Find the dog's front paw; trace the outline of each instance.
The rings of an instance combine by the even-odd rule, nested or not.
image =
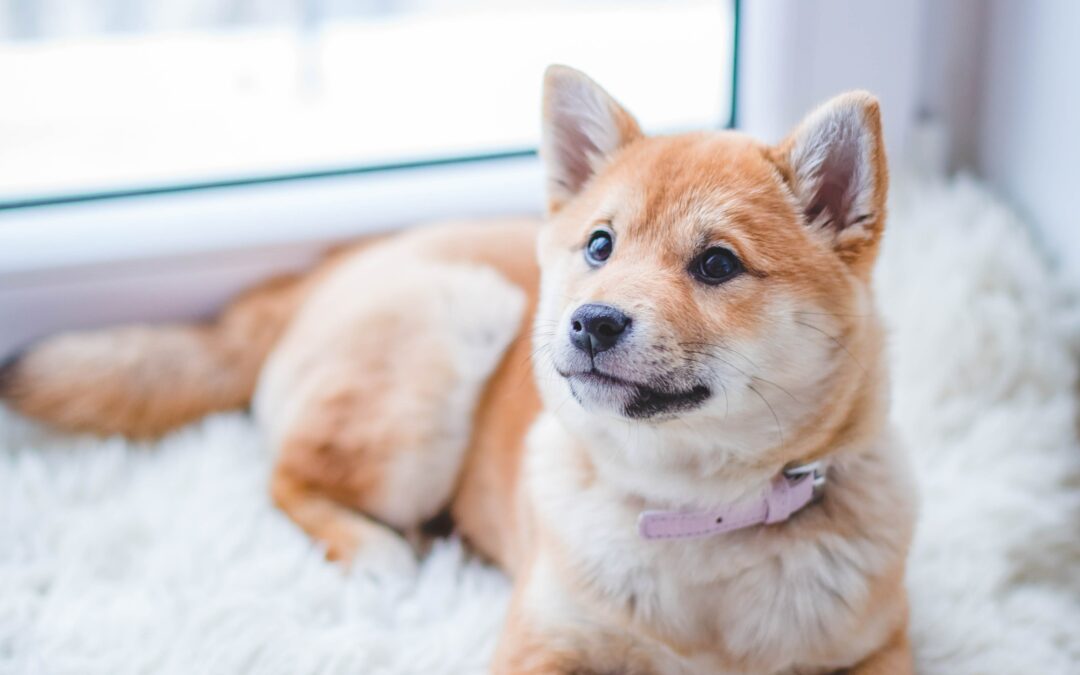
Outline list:
[[[338,561],[352,573],[366,575],[378,578],[393,577],[409,577],[416,574],[418,567],[416,554],[411,545],[394,531],[381,525],[366,522],[364,529],[347,547],[327,547],[327,558]]]

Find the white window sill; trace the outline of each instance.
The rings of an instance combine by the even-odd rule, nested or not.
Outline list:
[[[270,275],[307,268],[329,244],[434,219],[543,212],[543,182],[537,157],[521,157],[351,175],[0,211],[0,358],[34,338],[60,330],[137,320],[144,321],[205,317],[238,291]]]
[[[0,211],[0,287],[79,268],[291,244],[320,244],[436,218],[541,211],[543,187],[538,158],[527,156],[344,175],[80,202]]]

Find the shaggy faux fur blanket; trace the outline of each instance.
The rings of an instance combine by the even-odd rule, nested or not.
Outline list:
[[[0,411],[0,673],[403,673],[456,675],[485,672],[506,606],[509,584],[499,572],[471,559],[454,539],[437,544],[416,575],[342,575],[268,500],[269,453],[245,414],[218,415],[149,445],[54,436]],[[913,454],[922,491],[921,516],[908,579],[912,604],[912,630],[920,672],[959,675],[1080,673],[1080,452],[1076,429],[1078,324],[1070,295],[1036,250],[1024,225],[973,181],[963,180],[897,191],[878,277],[881,307],[891,328],[896,420]]]

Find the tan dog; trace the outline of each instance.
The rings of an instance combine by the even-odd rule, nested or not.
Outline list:
[[[243,405],[250,399],[278,454],[272,489],[276,503],[335,558],[361,565],[411,564],[413,554],[401,537],[448,508],[464,538],[515,578],[515,593],[494,666],[499,673],[911,673],[903,577],[915,509],[905,460],[887,431],[887,379],[869,279],[884,224],[887,176],[877,103],[866,93],[842,95],[816,111],[783,143],[773,148],[727,130],[647,139],[629,114],[583,74],[554,66],[546,75],[542,153],[548,170],[550,222],[448,223],[342,249],[307,277],[275,281],[240,298],[210,325],[127,328],[50,338],[4,368],[0,391],[13,408],[67,429],[154,436],[210,411]]]

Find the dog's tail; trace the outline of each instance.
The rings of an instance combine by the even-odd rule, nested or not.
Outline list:
[[[287,325],[303,295],[304,277],[282,277],[258,286],[234,300],[216,320],[204,324],[137,326],[63,334],[45,339],[0,366],[0,400],[25,415],[66,430],[144,438],[154,437],[210,412],[244,406],[251,398],[261,365]]]

